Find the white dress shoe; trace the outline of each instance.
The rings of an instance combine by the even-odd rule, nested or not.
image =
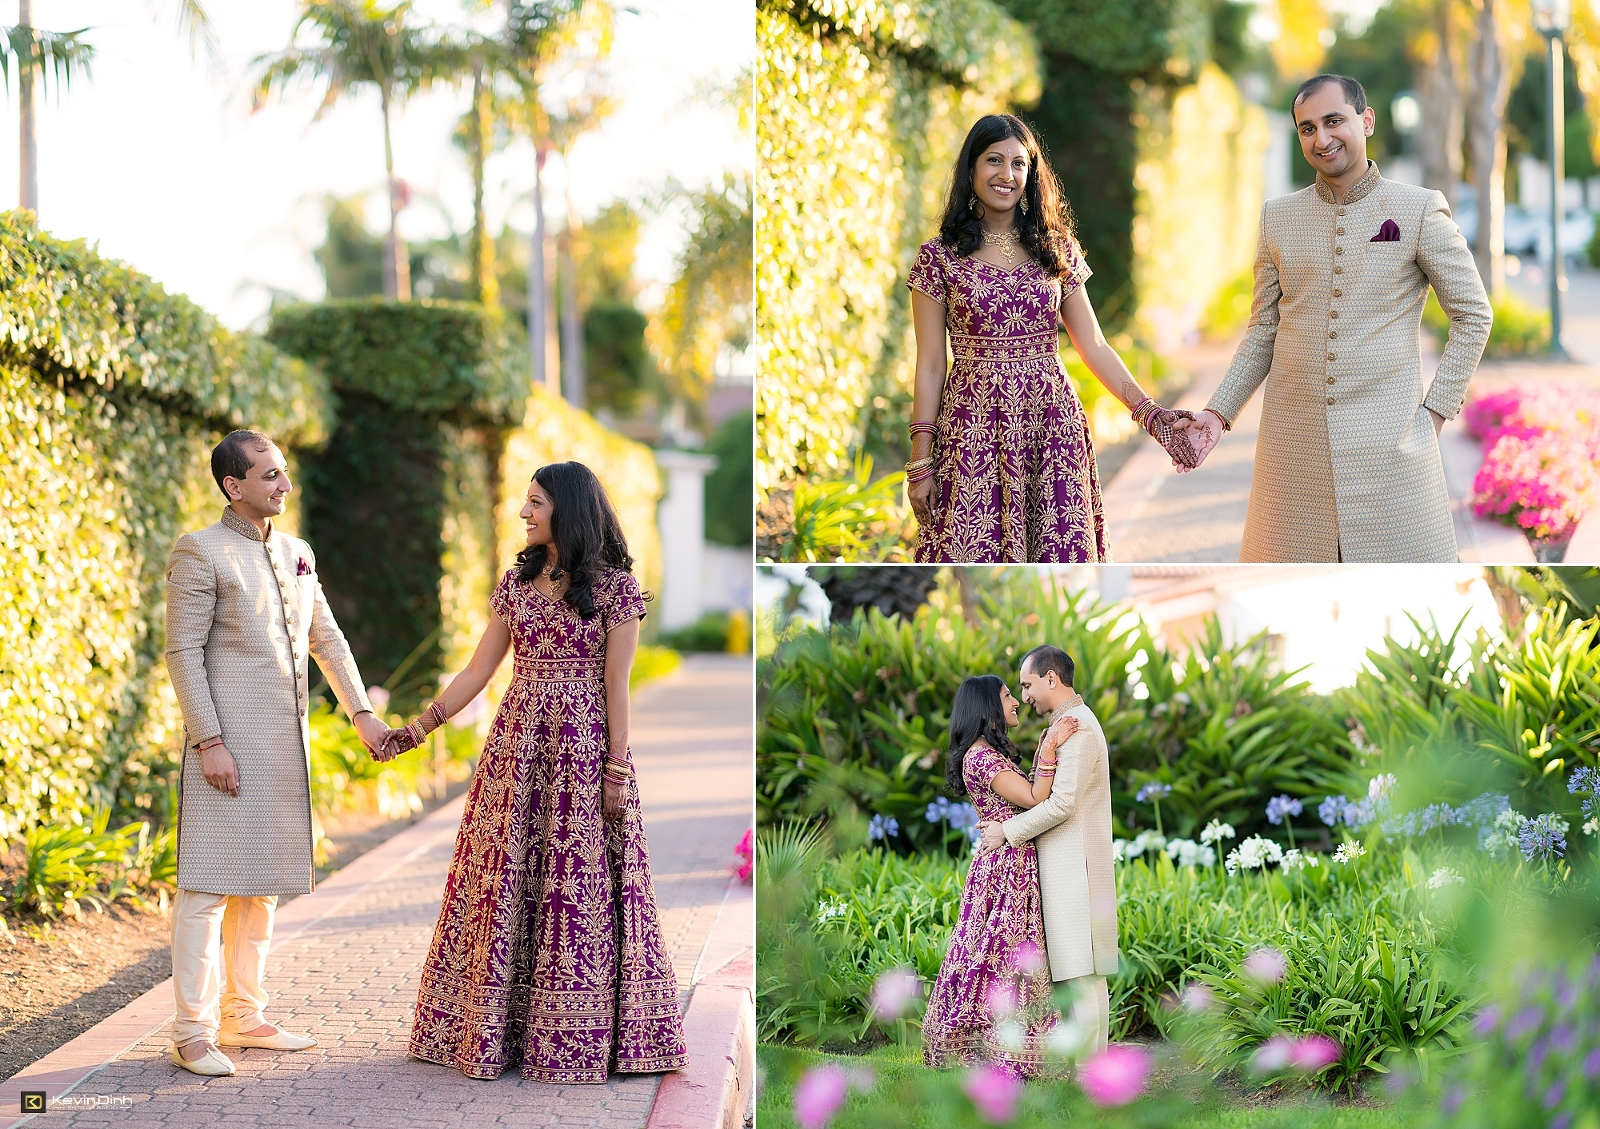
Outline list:
[[[216,1049],[209,1049],[205,1055],[193,1060],[186,1060],[179,1049],[175,1045],[170,1052],[170,1060],[175,1065],[198,1075],[209,1077],[227,1076],[235,1073],[234,1063]]]
[[[258,1048],[291,1051],[303,1050],[319,1045],[315,1038],[280,1030],[269,1036],[252,1036],[224,1028],[220,1034],[217,1042],[223,1047]]]

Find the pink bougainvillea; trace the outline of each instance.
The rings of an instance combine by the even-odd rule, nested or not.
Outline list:
[[[1473,510],[1480,517],[1491,518],[1518,529],[1532,540],[1560,540],[1570,535],[1596,500],[1596,460],[1600,458],[1600,390],[1574,382],[1524,380],[1474,397],[1463,412],[1467,431],[1485,445],[1485,458],[1473,482]]]
[[[737,877],[744,882],[752,881],[753,865],[753,829],[746,831],[743,837],[735,848],[735,853],[741,860],[736,869]]]

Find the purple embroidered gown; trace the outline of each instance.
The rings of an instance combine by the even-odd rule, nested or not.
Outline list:
[[[601,770],[608,748],[604,672],[606,633],[615,625],[646,614],[638,583],[626,572],[607,571],[594,583],[596,617],[586,623],[566,604],[516,580],[514,569],[504,576],[491,597],[492,610],[510,627],[515,667],[469,790],[432,944],[423,969],[409,1051],[416,1058],[455,1067],[468,1077],[492,1079],[519,1061],[523,1077],[554,1083],[600,1083],[612,1072],[659,1072],[683,1067],[687,1058],[674,971],[661,936],[636,786],[629,784],[623,817],[611,824],[603,820]]]
[[[1027,1078],[1054,1074],[1044,1055],[1043,1039],[1061,1018],[1052,1002],[1053,986],[1043,960],[1045,941],[1037,860],[1033,842],[1017,847],[1006,845],[974,856],[964,888],[960,911],[922,1022],[923,1061],[934,1069],[983,1063],[1000,1064]],[[1020,771],[1014,763],[985,745],[974,745],[966,754],[962,774],[980,820],[1004,821],[1019,811],[992,789],[991,782],[1003,771]],[[996,1024],[1008,1016],[995,1011],[995,990],[1013,995],[1017,1039],[996,1038]],[[1034,945],[1035,971],[1018,971],[1019,948]]]
[[[1097,563],[1109,560],[1095,459],[1085,411],[1058,357],[1058,312],[1062,303],[1091,273],[1074,246],[1069,248],[1070,272],[1063,280],[1051,279],[1030,257],[1010,270],[958,254],[937,240],[922,244],[907,285],[944,305],[953,362],[943,384],[934,447],[933,525],[921,531],[915,557],[921,563]]]

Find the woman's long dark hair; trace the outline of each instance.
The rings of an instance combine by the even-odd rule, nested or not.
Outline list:
[[[1020,141],[1028,156],[1029,168],[1023,195],[1015,214],[1021,244],[1030,257],[1052,278],[1061,278],[1068,273],[1067,248],[1074,242],[1074,222],[1070,206],[1059,190],[1057,180],[1031,129],[1019,118],[1010,114],[993,114],[982,117],[970,128],[955,163],[948,196],[940,226],[940,241],[963,257],[971,255],[982,243],[981,205],[973,206],[976,161],[991,146],[1008,138]],[[1026,212],[1022,212],[1021,203],[1026,202]]]
[[[1018,762],[1018,757],[1008,736],[1002,694],[1006,684],[993,674],[966,678],[957,690],[952,707],[946,763],[947,785],[956,796],[968,793],[963,774],[965,754],[978,739],[1014,762]]]
[[[593,586],[603,568],[631,571],[633,559],[629,553],[619,519],[601,483],[588,467],[578,462],[563,462],[540,467],[533,477],[552,502],[550,521],[552,538],[557,552],[557,569],[552,579],[564,579],[567,584],[563,600],[586,621],[595,618]],[[518,581],[531,583],[546,567],[547,546],[530,544],[516,556]]]

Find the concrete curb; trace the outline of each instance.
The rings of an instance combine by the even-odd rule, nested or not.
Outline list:
[[[22,1091],[44,1091],[51,1101],[63,1097],[172,1019],[176,1011],[170,977],[81,1035],[0,1083],[0,1111],[19,1111]],[[454,835],[465,801],[464,793],[333,874],[312,893],[293,898],[275,917],[273,936],[275,944],[308,928],[433,845],[442,834]],[[7,1124],[9,1129],[26,1124],[37,1115],[27,1115]]]
[[[734,877],[730,883],[693,975],[692,994],[683,1020],[690,1061],[685,1069],[663,1075],[645,1129],[741,1129],[754,1084],[755,1015],[754,1008],[754,889]]]

